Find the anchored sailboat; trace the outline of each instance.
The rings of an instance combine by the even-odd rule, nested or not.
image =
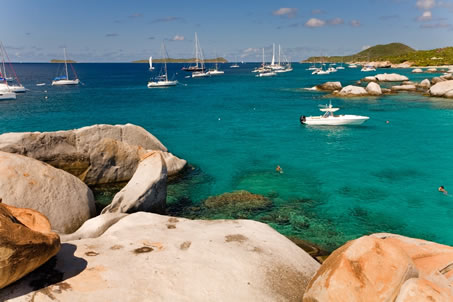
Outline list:
[[[11,63],[8,55],[5,48],[1,42],[0,43],[0,51],[2,58],[2,68],[0,72],[0,77],[4,79],[4,83],[1,83],[3,81],[0,81],[0,86],[0,90],[8,92],[20,93],[24,93],[28,90],[21,84],[13,67]],[[8,59],[10,70],[12,70],[14,77],[8,77],[7,75],[7,71],[6,66],[5,57]],[[18,83],[16,84],[8,84],[8,82],[13,82],[14,80]]]
[[[70,80],[69,78],[67,62],[66,48],[64,48],[64,58],[65,70],[65,74],[66,75],[57,77],[52,81],[52,85],[54,86],[67,85],[78,85],[80,81],[79,80],[77,77],[77,75],[71,65],[72,70],[75,76],[75,78],[74,80]]]
[[[162,41],[162,53],[164,61],[164,65],[163,74],[161,71],[161,75],[160,75],[153,81],[149,81],[147,85],[148,88],[166,87],[171,86],[175,86],[179,83],[178,82],[177,80],[172,81],[168,80],[168,75],[167,64],[166,59],[167,61],[167,52],[164,44]]]
[[[204,63],[200,60],[199,45],[197,33],[195,31],[195,59],[196,61],[194,66],[184,67],[181,69],[184,71],[192,72],[203,71],[205,70],[204,65]]]
[[[150,56],[149,59],[149,70],[154,70],[155,69],[152,64],[152,56]]]

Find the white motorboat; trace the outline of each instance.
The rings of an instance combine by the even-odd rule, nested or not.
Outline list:
[[[208,77],[212,75],[208,72],[200,71],[196,71],[198,72],[193,72],[192,74],[192,78],[203,77]]]
[[[0,91],[0,100],[12,100],[16,99],[16,94],[13,92],[4,91]]]
[[[71,80],[69,79],[67,63],[66,48],[64,48],[64,57],[65,71],[65,75],[63,76],[56,77],[52,82],[52,86],[74,85],[78,85],[80,82],[74,69],[73,70],[74,76],[75,74],[75,79]]]
[[[236,58],[236,63],[234,63],[234,64],[229,67],[231,68],[239,68],[240,67],[237,62],[238,62],[237,57]]]
[[[20,85],[8,85],[9,92],[10,91],[16,93],[25,93],[28,89],[27,90],[24,86]]]
[[[255,76],[258,77],[266,77],[275,76],[278,74],[274,71],[268,70],[270,71],[264,72],[262,72]]]
[[[156,68],[153,67],[152,60],[152,56],[150,56],[149,59],[149,70],[153,70]]]
[[[207,73],[210,75],[217,75],[224,74],[224,71],[219,70],[218,66],[217,55],[216,53],[216,59],[215,68],[213,69],[209,69]]]
[[[334,72],[336,72],[337,71],[335,67],[330,66],[327,70],[329,73]]]
[[[343,125],[360,125],[370,118],[366,116],[352,115],[336,115],[333,113],[339,110],[339,108],[333,108],[331,103],[325,106],[319,110],[325,113],[320,116],[308,116],[310,117],[302,116],[300,118],[300,123],[308,125],[326,125],[330,126]]]
[[[166,61],[167,55],[166,49],[164,44],[162,41],[162,52],[164,60],[164,66],[163,73],[159,76],[153,81],[149,81],[147,85],[148,88],[153,88],[164,87],[175,86],[179,83],[178,82],[177,80],[169,80],[168,77],[167,65]]]
[[[364,66],[361,70],[362,72],[366,72],[375,71],[377,70],[372,66]]]
[[[350,64],[349,63],[348,68],[356,68],[359,67],[355,64]]]

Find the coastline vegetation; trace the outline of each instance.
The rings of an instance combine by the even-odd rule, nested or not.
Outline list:
[[[165,60],[168,62],[166,63],[195,63],[197,59],[193,58],[189,58],[187,59],[181,58],[169,58]],[[208,59],[203,60],[203,62],[208,63],[217,63],[215,62],[221,63],[225,63],[229,62],[225,59],[226,58],[220,57],[216,58]],[[148,63],[148,59],[143,59],[145,60],[138,60],[131,62],[134,63]],[[164,63],[164,59],[154,59],[153,57],[153,63]]]
[[[393,64],[398,64],[406,62],[410,62],[412,66],[428,66],[453,65],[453,47],[448,47],[429,50],[415,50],[405,44],[399,43],[389,43],[391,44],[379,45],[371,47],[356,54],[347,56],[323,56],[311,57],[302,62],[364,62],[379,61],[383,62],[387,61]]]
[[[65,60],[53,59],[49,62],[52,63],[65,63]],[[72,60],[66,60],[67,63],[77,63],[76,61]]]

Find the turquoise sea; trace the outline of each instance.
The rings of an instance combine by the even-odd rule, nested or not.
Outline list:
[[[14,101],[0,101],[0,133],[19,131],[49,131],[75,128],[100,123],[116,124],[131,123],[142,126],[159,138],[172,153],[187,160],[192,166],[182,179],[176,180],[169,186],[169,213],[194,218],[250,218],[266,222],[282,233],[314,242],[331,251],[346,241],[372,232],[391,232],[453,245],[453,101],[426,97],[419,94],[403,93],[388,96],[347,99],[326,98],[325,94],[301,89],[332,80],[341,81],[344,86],[355,82],[366,75],[358,69],[345,69],[329,75],[312,76],[307,64],[293,64],[294,71],[271,78],[257,78],[250,71],[259,64],[247,63],[236,69],[228,68],[229,64],[221,65],[226,74],[209,78],[186,78],[180,64],[169,64],[170,74],[175,74],[181,85],[172,88],[148,89],[145,84],[151,75],[145,64],[75,64],[76,69],[83,84],[78,87],[53,87],[49,85],[57,70],[57,64],[15,64],[15,68],[24,85],[31,90]],[[220,213],[201,211],[198,205],[204,198],[237,190],[245,190],[270,197],[274,206],[258,211]],[[371,118],[361,127],[310,127],[299,125],[299,115],[319,115],[319,105],[330,102],[341,109],[340,113],[365,115]],[[409,70],[380,69],[377,73],[396,72],[418,81],[437,74],[411,74]],[[436,190],[441,185],[452,192],[444,196]],[[274,172],[277,165],[283,168],[284,174]],[[47,86],[37,87],[40,82],[46,82]]]

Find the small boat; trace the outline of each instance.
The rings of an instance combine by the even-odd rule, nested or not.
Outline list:
[[[195,34],[195,65],[186,67],[183,67],[181,70],[189,72],[203,72],[205,71],[205,67],[203,62],[203,58],[201,49],[199,45],[198,37],[196,31]]]
[[[361,70],[362,72],[366,72],[375,71],[377,70],[372,66],[364,66]]]
[[[348,68],[356,68],[359,67],[355,64],[350,64],[349,63]]]
[[[278,74],[274,71],[270,70],[268,71],[259,73],[259,74],[255,76],[257,77],[266,77],[275,76]]]
[[[331,103],[325,106],[319,110],[325,113],[320,116],[308,116],[310,117],[302,116],[300,118],[300,123],[307,125],[327,125],[331,126],[342,125],[360,125],[370,118],[366,116],[352,115],[336,115],[333,113],[339,110],[339,108],[333,108]]]
[[[16,94],[13,92],[4,91],[0,91],[0,100],[15,100],[16,98]]]
[[[193,72],[192,74],[192,78],[201,77],[208,77],[212,75],[208,72],[200,71],[196,71],[198,72]]]
[[[231,68],[239,68],[240,66],[236,63],[234,63],[234,64],[229,67]]]
[[[215,75],[224,74],[224,71],[219,70],[218,67],[218,62],[216,58],[215,68],[213,69],[209,69],[207,73],[210,75]],[[217,55],[216,53],[216,57],[217,59]]]
[[[164,87],[175,86],[179,83],[178,82],[177,80],[170,81],[172,80],[168,80],[168,75],[166,59],[167,55],[166,49],[164,43],[162,43],[162,52],[164,60],[164,65],[163,74],[162,74],[156,78],[155,79],[154,81],[149,81],[147,85],[148,88],[153,88]]]
[[[39,87],[40,86],[44,86],[47,84],[45,83],[39,83],[35,85]]]
[[[73,68],[73,72],[75,76],[75,79],[71,80],[69,79],[67,63],[66,48],[64,48],[64,57],[65,71],[65,75],[63,76],[56,77],[52,82],[52,86],[72,85],[78,85],[80,82],[78,78],[77,79],[77,74],[75,74],[75,70]]]
[[[149,70],[154,70],[155,69],[152,64],[152,56],[150,56],[149,59]]]

